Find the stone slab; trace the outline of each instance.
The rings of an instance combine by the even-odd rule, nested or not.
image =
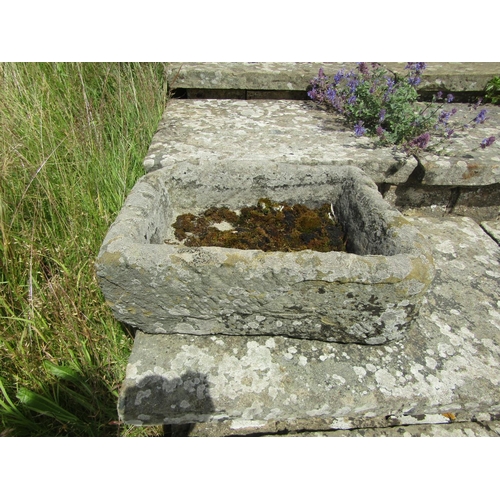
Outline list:
[[[467,134],[458,131],[453,143],[444,150],[442,157],[428,153],[420,155],[421,168],[416,159],[390,148],[376,147],[376,141],[367,137],[355,137],[354,132],[346,127],[338,116],[320,109],[310,101],[263,100],[257,101],[227,100],[174,100],[169,101],[144,162],[144,166],[147,172],[166,167],[183,167],[195,170],[204,168],[208,165],[219,165],[222,170],[229,164],[238,169],[249,170],[259,165],[271,169],[277,165],[327,165],[331,167],[353,165],[361,169],[378,184],[401,185],[417,175],[420,184],[427,186],[484,186],[500,183],[500,106],[485,106],[488,118],[485,123],[469,130]],[[491,135],[499,138],[489,148],[480,148],[481,140]],[[469,116],[468,105],[457,104],[458,114]],[[472,112],[470,120],[477,115]]]
[[[168,71],[168,80],[171,88],[237,89],[262,90],[305,90],[311,79],[317,76],[319,68],[323,67],[326,74],[333,75],[342,68],[355,68],[355,63],[331,62],[268,62],[226,63],[210,62],[204,63],[189,62],[185,63],[172,63]],[[482,91],[489,80],[500,74],[500,62],[433,62],[428,64],[418,89],[427,91],[472,92]],[[406,63],[389,62],[383,64],[393,71],[404,74]]]
[[[202,172],[164,168],[146,175],[137,182],[104,240],[96,262],[97,275],[104,294],[117,319],[147,333],[174,334],[281,335],[318,340],[380,344],[405,336],[433,276],[432,257],[426,241],[416,229],[382,198],[375,184],[359,169],[352,167],[334,169],[303,166],[242,171],[229,164],[226,170],[205,168]],[[272,252],[215,247],[188,247],[175,240],[172,226],[178,215],[188,212],[198,214],[213,206],[225,206],[233,210],[256,204],[260,198],[317,206],[326,203],[332,207],[346,234],[348,252],[319,252],[308,250],[293,252]]]
[[[500,414],[500,248],[471,218],[418,218],[414,222],[433,248],[436,276],[412,329],[405,342],[397,341],[385,346],[365,346],[354,344],[339,344],[266,336],[250,338],[231,336],[149,335],[138,331],[119,398],[119,415],[125,422],[138,425],[150,425],[232,421],[231,425],[242,429],[264,427],[268,421],[291,421],[299,419],[321,419],[335,429],[346,419],[384,418],[389,415],[401,415],[407,418],[429,415],[469,413]]]
[[[275,165],[354,165],[368,173],[375,182],[389,182],[395,184],[405,182],[417,165],[416,160],[385,148],[377,150],[373,148],[373,141],[367,138],[356,138],[353,132],[345,128],[336,116],[317,109],[312,102],[263,100],[257,101],[225,100],[170,100],[167,106],[145,159],[144,166],[147,172],[164,167],[181,166],[194,169],[210,164],[226,165],[230,164],[243,170],[252,169],[254,165],[271,168]]]

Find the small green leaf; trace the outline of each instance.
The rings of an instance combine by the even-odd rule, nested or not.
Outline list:
[[[63,380],[68,380],[78,385],[82,380],[80,376],[77,371],[69,367],[63,366],[59,366],[47,360],[44,360],[43,364],[47,371],[58,378],[65,379]]]
[[[38,413],[50,416],[63,423],[76,423],[80,421],[76,416],[60,407],[57,403],[45,397],[35,393],[25,388],[20,388],[15,396],[28,408]]]
[[[85,382],[77,370],[74,369],[67,366],[59,366],[47,360],[42,363],[48,372],[60,379],[66,380],[71,382],[82,389],[83,389],[90,395],[94,394],[89,385]]]

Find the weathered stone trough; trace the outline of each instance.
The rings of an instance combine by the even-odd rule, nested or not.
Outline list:
[[[174,166],[149,173],[138,181],[104,240],[97,262],[97,274],[106,299],[118,320],[152,334],[239,335],[275,335],[327,341],[378,344],[401,338],[418,312],[422,298],[433,278],[432,258],[422,235],[396,210],[383,200],[374,182],[357,168],[301,165],[259,165],[206,165],[203,170]],[[268,252],[215,247],[186,247],[175,240],[172,226],[178,215],[188,212],[198,214],[213,206],[225,206],[233,210],[252,205],[261,197],[315,207],[330,202],[347,235],[349,252],[317,252],[310,250],[294,252]]]

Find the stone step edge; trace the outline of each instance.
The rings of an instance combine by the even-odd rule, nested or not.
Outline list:
[[[243,421],[231,421],[174,425],[164,425],[165,432],[172,435],[197,436],[231,436],[235,437],[254,436],[297,436],[316,433],[334,434],[341,432],[357,433],[366,431],[377,432],[390,432],[396,429],[407,428],[411,430],[424,426],[428,427],[441,426],[445,427],[478,425],[495,435],[500,435],[500,415],[488,414],[468,415],[447,413],[432,415],[415,415],[399,416],[391,415],[384,417],[353,419],[336,419],[336,422],[331,422],[321,419],[317,419],[289,421],[271,421],[262,426],[255,422],[246,426]]]
[[[300,91],[304,94],[310,82],[317,74],[320,67],[324,69],[326,75],[332,76],[342,68],[355,69],[355,63],[314,62],[282,63],[278,62],[268,63],[202,63],[190,62],[188,63],[172,63],[167,72],[167,81],[170,90],[179,89],[193,89],[193,97],[203,89],[231,90],[236,97],[217,97],[214,93],[211,98],[268,98],[249,93],[238,93],[237,90],[256,91]],[[446,92],[462,93],[463,92],[475,95],[482,95],[487,82],[496,76],[500,76],[500,63],[492,62],[466,63],[452,62],[444,63],[435,62],[428,63],[418,90],[423,93],[433,93],[439,90]],[[391,63],[382,63],[390,70],[402,74],[406,74],[405,63]]]

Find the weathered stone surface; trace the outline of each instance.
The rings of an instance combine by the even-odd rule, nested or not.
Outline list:
[[[144,165],[147,172],[164,167],[183,167],[189,169],[203,170],[208,165],[233,165],[235,169],[245,170],[267,166],[270,171],[276,166],[305,164],[331,167],[353,165],[362,169],[376,182],[387,182],[398,184],[406,181],[417,165],[416,159],[386,148],[374,149],[372,140],[366,137],[356,138],[352,130],[347,130],[337,116],[316,108],[313,102],[289,101],[192,100],[170,100],[145,158]]]
[[[433,425],[413,425],[388,428],[379,428],[348,430],[344,430],[325,432],[311,432],[283,435],[278,437],[288,436],[293,437],[499,437],[498,433],[491,429],[481,423],[473,422],[462,423]]]
[[[381,197],[375,184],[358,169],[351,167],[333,169],[319,166],[315,168],[305,165],[265,167],[242,171],[230,164],[224,170],[218,166],[195,171],[185,168],[165,168],[147,175],[137,183],[105,239],[97,260],[97,272],[105,297],[119,320],[149,333],[168,333],[247,335],[284,335],[318,340],[378,344],[403,337],[416,313],[433,276],[432,256],[422,235]],[[232,210],[255,204],[262,197],[314,206],[330,202],[347,235],[349,253],[304,251],[294,252],[269,252],[213,247],[187,247],[174,240],[172,225],[178,215],[187,212],[198,214],[213,206],[226,206]]]
[[[243,63],[172,63],[168,73],[168,78],[171,88],[239,89],[268,90],[305,90],[311,79],[317,76],[319,68],[323,67],[326,74],[332,76],[342,68],[355,69],[355,63],[329,62],[303,62],[299,63],[287,62],[273,62],[261,63],[257,62]],[[428,64],[422,76],[422,82],[419,86],[420,90],[457,92],[472,91],[483,91],[486,84],[490,79],[500,74],[500,62],[464,62],[442,63],[434,62]],[[382,63],[390,69],[401,74],[406,74],[405,67],[407,63],[391,63]]]
[[[500,214],[500,184],[473,187],[465,186],[458,187],[450,186],[434,186],[409,183],[404,185],[392,186],[383,186],[381,190],[385,199],[399,210],[403,215],[428,216],[432,217],[450,214],[469,217],[479,223],[485,220],[491,220],[497,218]]]
[[[410,435],[421,436],[434,436],[454,434],[465,436],[472,434],[494,436],[500,435],[500,422],[496,420],[497,416],[484,413],[473,414],[469,413],[447,413],[434,415],[390,415],[375,417],[346,417],[331,419],[312,417],[305,419],[296,419],[287,421],[279,420],[271,420],[264,422],[243,422],[236,420],[215,421],[171,426],[175,434],[189,437],[242,436],[324,436],[338,437],[373,436],[393,436],[407,435],[405,431],[408,430]],[[447,426],[447,431],[441,428]]]
[[[464,131],[455,131],[453,142],[445,147],[443,152],[439,155],[424,152],[418,155],[425,172],[421,184],[428,185],[451,186],[483,186],[500,182],[500,106],[486,105],[474,111],[466,105],[460,104],[447,104],[442,109],[448,112],[454,108],[458,110],[454,116],[457,123],[469,124],[478,114],[481,109],[486,110],[486,120],[483,124],[479,124],[474,127],[470,126]],[[491,146],[483,149],[480,145],[482,140],[494,135],[497,139]]]
[[[236,336],[149,335],[138,332],[119,400],[119,414],[127,423],[143,425],[231,421],[231,428],[258,429],[270,421],[293,421],[299,419],[322,419],[329,421],[332,429],[339,429],[345,419],[369,419],[393,415],[418,421],[420,415],[429,415],[470,413],[483,420],[480,414],[500,413],[500,291],[498,285],[500,274],[500,248],[473,220],[465,218],[422,218],[413,221],[433,247],[436,276],[412,330],[406,339],[383,346],[340,344],[266,336],[252,338]]]
[[[198,169],[210,164],[232,164],[241,169],[251,168],[255,165],[267,165],[270,169],[277,165],[294,165],[299,164],[339,166],[353,165],[365,171],[375,182],[396,185],[406,183],[418,165],[416,159],[388,148],[376,147],[376,140],[366,137],[355,137],[354,132],[346,128],[338,116],[318,108],[310,101],[173,100],[169,102],[144,162],[146,171],[175,166]],[[500,183],[500,110],[498,106],[486,105],[487,121],[465,132],[457,132],[452,144],[446,147],[441,156],[428,153],[419,155],[421,165],[420,182],[425,186],[484,186]],[[445,105],[444,110],[458,109],[457,115],[471,121],[477,113],[470,114],[465,104]],[[490,147],[483,149],[479,146],[483,139],[492,135],[498,138]]]

